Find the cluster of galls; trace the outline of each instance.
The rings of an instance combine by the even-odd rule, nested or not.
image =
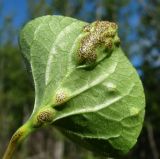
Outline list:
[[[119,46],[120,42],[120,40],[117,33],[118,27],[115,23],[106,21],[96,21],[89,25],[87,25],[83,28],[84,34],[85,34],[80,43],[80,47],[78,51],[78,55],[80,60],[80,63],[92,63],[96,61],[98,55],[96,51],[96,48],[101,47],[101,46],[106,48],[107,51],[110,52],[114,49],[115,46]]]
[[[36,117],[33,121],[34,128],[37,128],[42,126],[48,124],[52,123],[53,120],[56,112],[54,108],[50,107],[47,106],[43,108],[39,110],[39,111],[36,116]],[[56,105],[60,105],[64,103],[65,102],[67,98],[66,99],[66,94],[63,90],[59,90],[56,94],[55,99]]]

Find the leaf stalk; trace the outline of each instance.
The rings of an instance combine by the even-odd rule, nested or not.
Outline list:
[[[28,121],[23,125],[15,132],[11,138],[10,142],[9,143],[2,159],[11,159],[14,153],[16,148],[29,134],[34,131],[33,126],[32,128],[31,123],[32,122]]]

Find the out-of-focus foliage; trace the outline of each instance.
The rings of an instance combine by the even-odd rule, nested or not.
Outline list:
[[[90,22],[99,19],[105,19],[118,22],[119,28],[119,32],[124,50],[128,53],[128,57],[130,58],[140,74],[144,85],[147,103],[145,123],[143,130],[137,144],[134,148],[124,159],[159,159],[160,155],[160,129],[159,125],[160,117],[160,66],[160,0],[92,0],[49,0],[27,0],[28,9],[26,22],[35,17],[48,14],[60,14],[73,17]],[[27,74],[17,43],[17,35],[20,29],[13,25],[13,21],[14,17],[7,15],[2,25],[0,25],[0,158],[3,153],[8,140],[13,132],[27,118],[32,109],[34,101],[34,94],[32,81]],[[65,139],[57,131],[53,129],[52,133],[46,129],[32,135],[24,145],[20,147],[21,150],[16,153],[15,158],[40,159],[49,158],[60,159],[102,159],[102,157],[96,156]],[[0,15],[3,5],[3,0],[0,4]]]

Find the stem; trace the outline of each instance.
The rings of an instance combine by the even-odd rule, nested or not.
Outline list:
[[[29,120],[28,122],[27,122],[18,129],[13,135],[4,154],[3,159],[11,159],[16,148],[18,144],[22,142],[34,129],[31,127],[31,124]]]
[[[158,151],[154,137],[154,131],[152,126],[150,122],[148,122],[147,125],[148,137],[150,144],[151,149],[153,156],[154,159],[158,159],[159,157],[159,155]]]
[[[38,113],[33,114],[33,116],[23,125],[14,133],[10,141],[2,159],[11,159],[16,148],[18,144],[22,142],[30,133],[41,127],[49,124],[52,123],[53,119],[55,115],[55,110],[53,108],[47,107],[38,111]]]

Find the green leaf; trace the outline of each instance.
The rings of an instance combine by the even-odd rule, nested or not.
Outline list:
[[[145,102],[143,88],[137,73],[124,54],[119,44],[119,40],[117,32],[117,27],[115,23],[105,22],[95,22],[90,24],[72,18],[60,16],[44,16],[31,21],[27,24],[22,31],[20,37],[20,44],[22,51],[30,66],[35,86],[35,106],[30,120],[33,121],[34,127],[38,127],[48,123],[56,127],[69,138],[87,148],[97,153],[108,156],[115,156],[126,153],[134,146],[140,133],[143,123]]]

